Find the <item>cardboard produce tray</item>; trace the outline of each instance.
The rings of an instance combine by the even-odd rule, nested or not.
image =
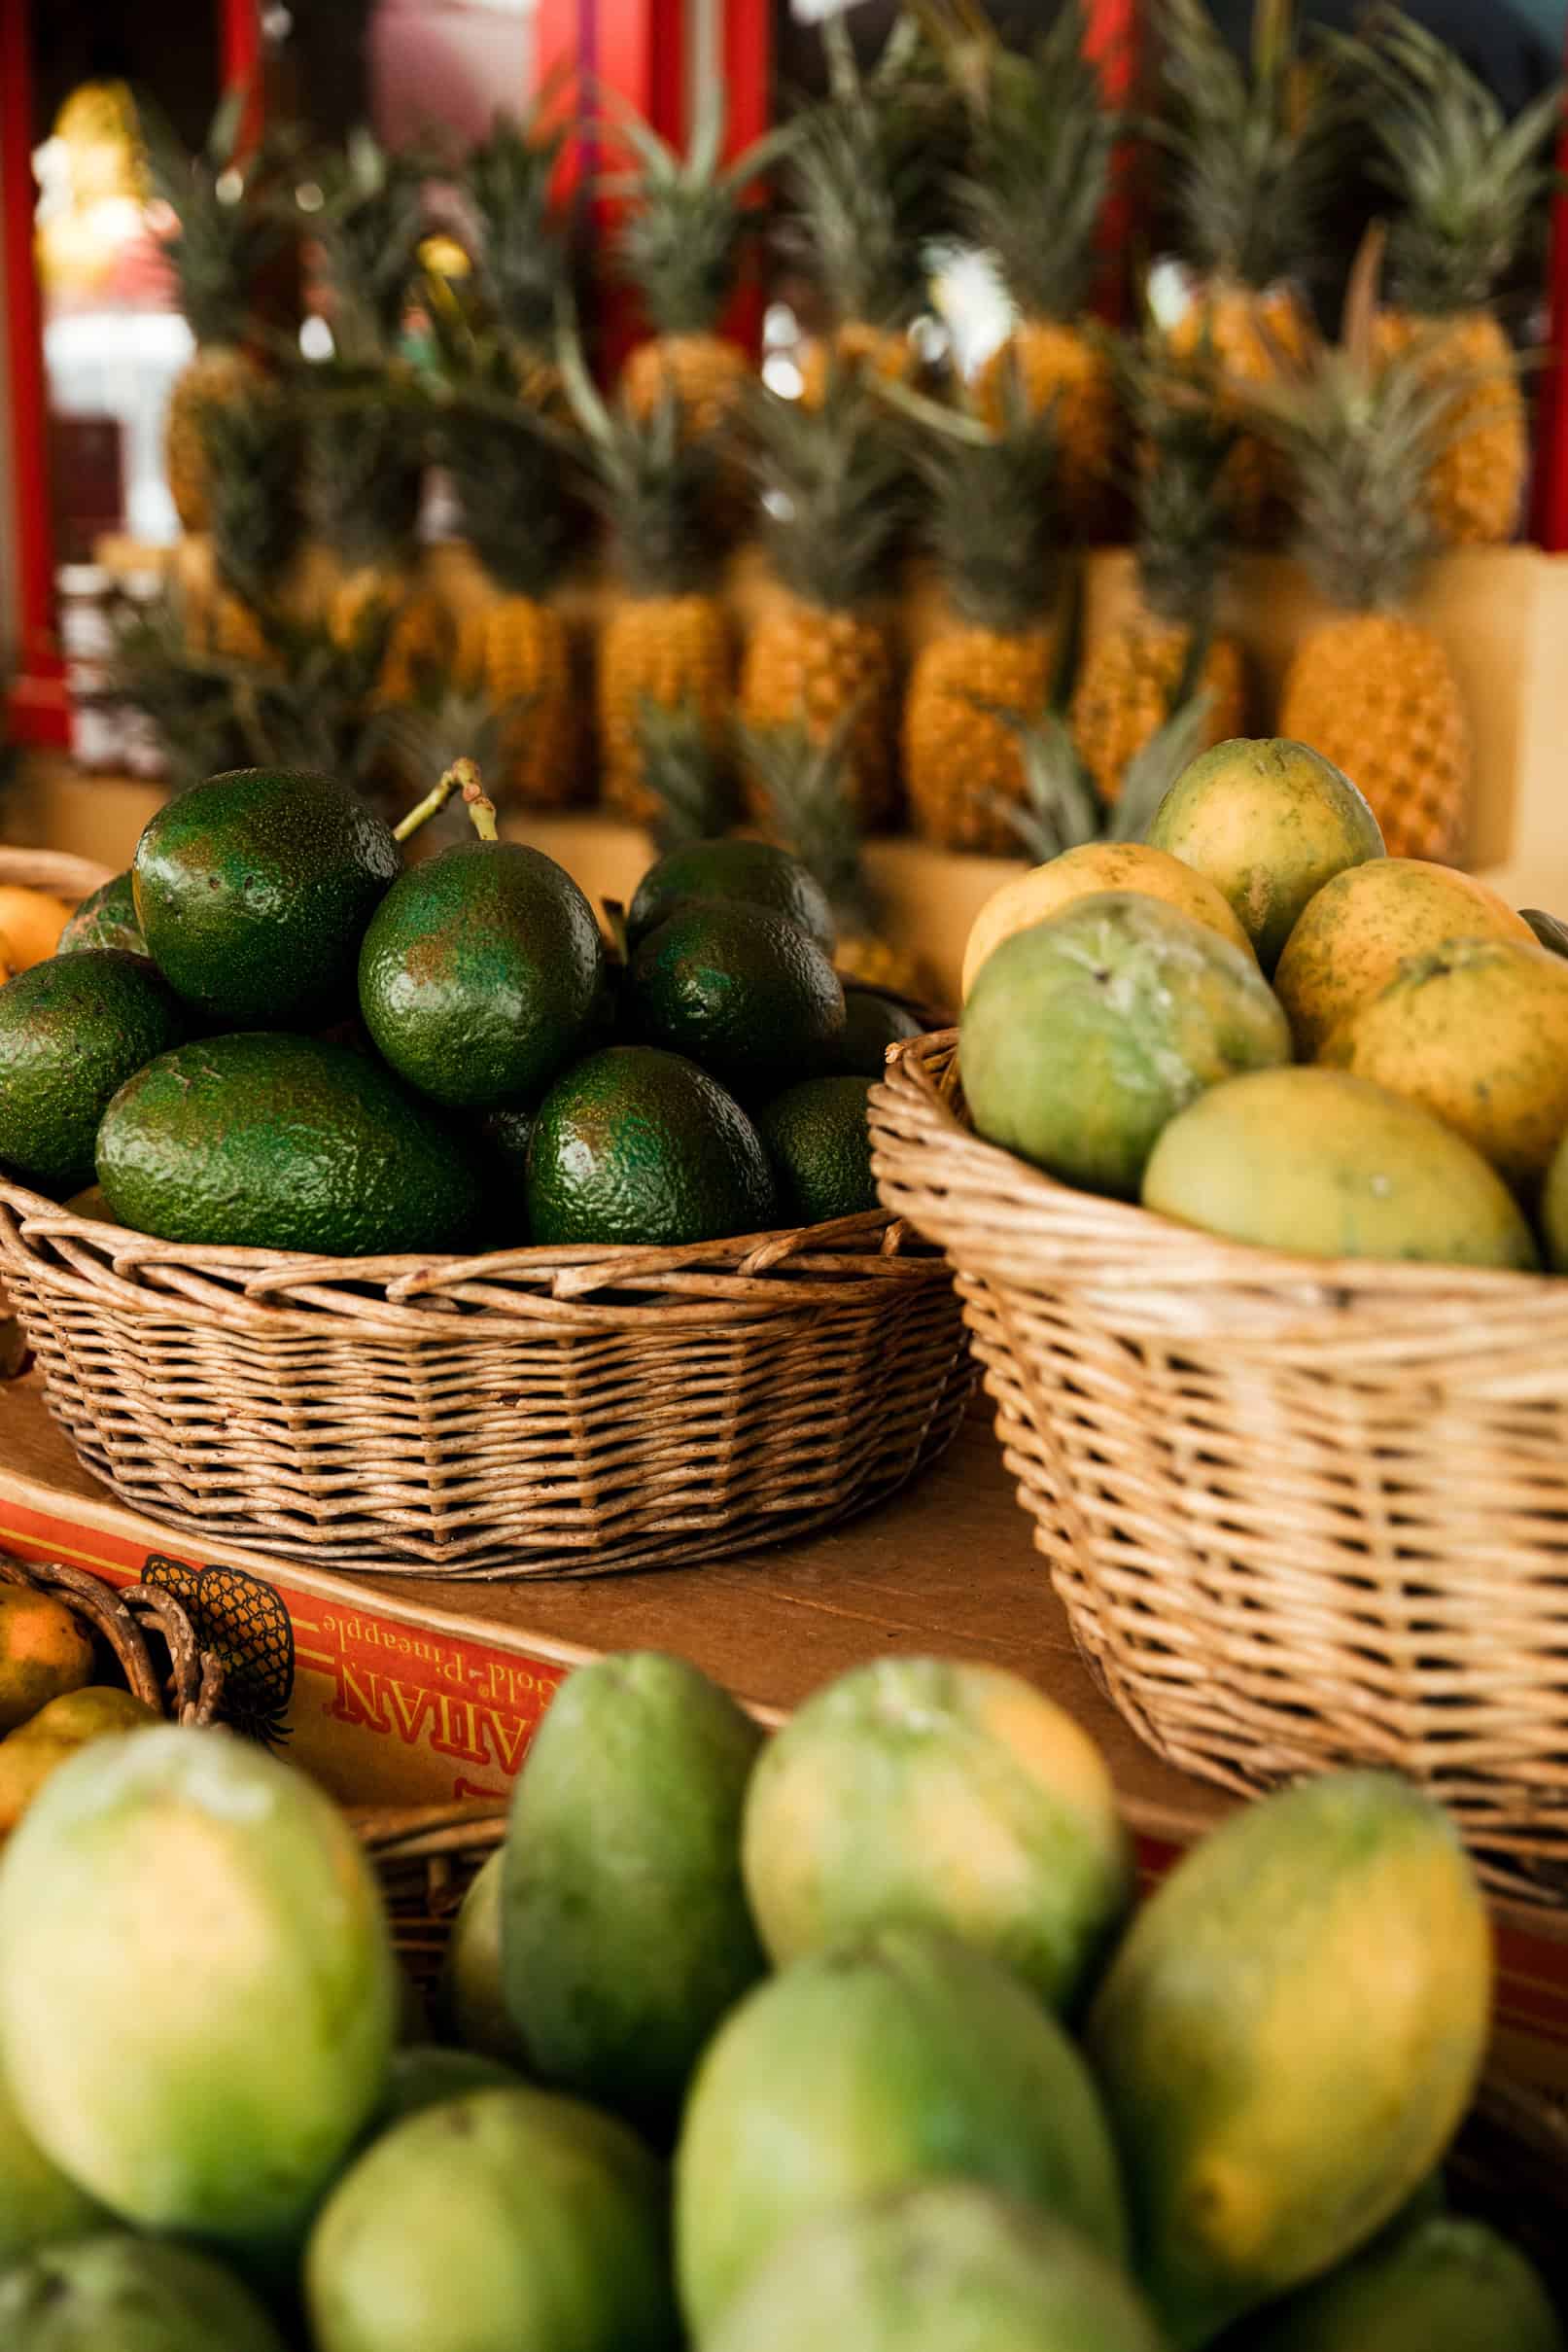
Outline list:
[[[574,1665],[608,1651],[649,1646],[679,1652],[728,1688],[765,1722],[777,1722],[821,1682],[874,1656],[932,1653],[991,1661],[1020,1672],[1068,1709],[1102,1748],[1150,1875],[1227,1812],[1235,1800],[1164,1765],[1127,1727],[1083,1664],[1003,1469],[982,1401],[937,1465],[879,1510],[821,1534],[701,1567],[500,1585],[329,1572],[187,1534],[123,1509],[81,1468],[47,1414],[38,1379],[0,1381],[0,1550],[21,1559],[64,1561],[117,1581],[167,1583],[226,1653],[231,1701],[242,1723],[278,1742],[343,1803],[385,1806],[505,1797],[554,1690]],[[1558,1908],[1499,1901],[1499,2062],[1521,2081],[1568,2090],[1568,1901]]]

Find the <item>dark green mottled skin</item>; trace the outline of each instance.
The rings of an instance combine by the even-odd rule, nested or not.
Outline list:
[[[628,1028],[647,1042],[694,1058],[749,1102],[765,1098],[804,1078],[836,1070],[846,1020],[844,989],[825,952],[786,918],[754,905],[703,900],[688,905],[645,936],[631,959],[624,1006]]]
[[[135,907],[152,955],[177,992],[219,1023],[274,1028],[318,1026],[351,1009],[359,945],[370,916],[402,866],[401,853],[385,823],[331,777],[298,771],[252,769],[217,776],[177,796],[151,820],[138,844],[133,870]]]
[[[64,927],[56,951],[61,954],[80,952],[85,949],[109,948],[146,957],[149,951],[136,914],[132,874],[128,870],[114,877],[84,900]]]
[[[845,984],[846,1025],[838,1055],[843,1071],[880,1079],[884,1074],[888,1047],[922,1035],[922,1023],[909,1009],[894,999],[873,989]]]
[[[809,1079],[773,1100],[758,1113],[757,1126],[774,1170],[784,1217],[803,1225],[872,1211],[878,1206],[865,1110],[870,1081],[854,1074]]]
[[[523,844],[462,842],[407,872],[388,895],[366,932],[358,979],[363,1017],[379,1051],[412,1085],[446,1105],[487,1110],[538,1095],[565,1064],[588,1045],[600,1022],[606,976],[604,947],[591,908],[579,889],[555,861]]]
[[[34,966],[0,990],[0,1159],[31,1181],[52,1190],[75,1191],[92,1181],[95,1140],[101,1118],[114,1095],[138,1069],[190,1036],[191,1016],[149,962],[122,951],[99,949],[56,957]]]
[[[775,1189],[760,1140],[743,1110],[710,1075],[683,1057],[639,1046],[616,1046],[593,1055],[567,1073],[547,1095],[539,1112],[528,1157],[527,1201],[531,1237],[540,1245],[637,1243],[673,1246],[766,1230],[777,1221]]]
[[[250,1033],[214,1037],[164,1055],[120,1091],[98,1131],[98,1179],[115,1214],[127,1226],[171,1240],[347,1255],[412,1253],[463,1248],[475,1237],[483,1211],[482,1168],[473,1146],[378,1064],[343,1046],[282,1033]]]
[[[694,843],[671,852],[646,872],[639,886],[627,915],[628,937],[633,946],[684,904],[698,898],[736,901],[759,905],[785,916],[830,952],[837,933],[826,894],[801,861],[773,844],[737,839]]]

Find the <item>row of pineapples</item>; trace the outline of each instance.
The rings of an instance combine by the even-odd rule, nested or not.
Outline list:
[[[231,151],[162,175],[184,229],[176,253],[200,351],[171,413],[170,473],[187,522],[210,524],[243,603],[216,607],[228,652],[290,562],[287,478],[304,481],[295,511],[334,551],[337,625],[396,588],[412,544],[421,465],[434,452],[449,467],[469,538],[499,592],[459,627],[455,670],[511,714],[505,751],[514,791],[535,804],[575,797],[584,765],[561,585],[603,510],[617,587],[598,640],[595,695],[605,795],[628,813],[646,813],[646,714],[674,712],[716,752],[738,707],[758,774],[757,730],[825,748],[861,825],[893,819],[899,761],[917,826],[946,844],[1002,849],[1041,793],[1113,809],[1134,759],[1176,721],[1215,739],[1241,723],[1240,654],[1217,627],[1226,553],[1294,512],[1297,548],[1339,616],[1303,642],[1273,724],[1314,743],[1357,776],[1400,851],[1449,856],[1458,848],[1469,761],[1463,707],[1443,648],[1406,610],[1427,562],[1445,546],[1510,536],[1526,470],[1523,402],[1490,298],[1542,196],[1555,92],[1513,125],[1454,55],[1395,9],[1304,59],[1283,0],[1258,0],[1251,65],[1236,61],[1200,0],[1159,0],[1167,194],[1187,285],[1181,315],[1119,347],[1087,320],[1099,222],[1131,126],[1109,107],[1074,4],[1028,57],[1007,52],[965,17],[960,32],[901,20],[874,70],[857,70],[840,19],[828,21],[829,96],[728,164],[719,114],[709,109],[683,154],[628,120],[615,253],[653,328],[607,406],[560,333],[569,258],[550,192],[562,131],[502,125],[466,165],[468,274],[422,273],[433,365],[409,360],[403,331],[430,165],[359,143],[314,180],[336,355],[297,401],[239,350],[245,291],[278,227],[262,162],[237,204]],[[760,213],[753,190],[765,171],[785,183],[784,229],[811,262],[828,315],[794,403],[761,391],[721,323]],[[1016,312],[1013,332],[971,387],[939,401],[912,389],[929,233],[952,225],[996,259]],[[1392,201],[1385,308],[1364,268],[1341,346],[1321,348],[1299,284],[1347,148],[1371,138]],[[1119,475],[1136,514],[1139,607],[1069,678],[1057,615],[1063,545],[1097,533]],[[916,660],[898,715],[890,636],[880,612],[913,535],[937,560],[948,620]],[[750,509],[779,591],[734,658],[716,582],[721,552]],[[439,644],[439,615],[413,600],[395,630],[385,691],[403,699]],[[1066,700],[1079,772],[1060,779]]]

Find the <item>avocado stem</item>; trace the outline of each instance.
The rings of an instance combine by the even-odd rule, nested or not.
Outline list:
[[[484,792],[477,767],[469,759],[456,764],[469,770],[462,787],[463,798],[475,830],[481,842],[495,842],[498,838],[495,805]]]
[[[475,793],[483,797],[477,767],[471,759],[465,756],[455,760],[428,794],[407,813],[393,829],[394,838],[401,843],[405,841],[445,806],[455,791],[462,790],[468,799],[470,781]]]

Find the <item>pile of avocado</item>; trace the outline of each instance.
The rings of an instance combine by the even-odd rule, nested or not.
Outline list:
[[[800,862],[761,841],[700,842],[666,856],[645,876],[611,948],[577,884],[538,849],[497,839],[481,795],[476,834],[411,867],[391,828],[353,793],[324,774],[259,769],[218,775],[168,803],[145,827],[131,867],[78,910],[55,956],[0,988],[0,1166],[57,1200],[90,1194],[95,1213],[171,1242],[360,1256],[623,1243],[673,1246],[874,1209],[864,1097],[889,1044],[921,1027],[897,999],[839,982],[827,899]]]

